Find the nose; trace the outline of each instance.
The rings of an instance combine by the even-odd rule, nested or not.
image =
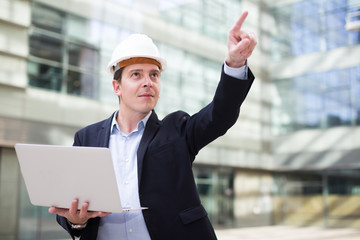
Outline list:
[[[152,82],[150,78],[151,77],[145,77],[144,83],[143,87],[152,87]]]

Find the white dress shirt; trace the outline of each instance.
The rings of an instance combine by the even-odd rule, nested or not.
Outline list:
[[[114,116],[112,123],[109,145],[114,165],[121,202],[123,208],[137,208],[141,207],[140,204],[138,191],[137,158],[137,152],[140,141],[143,134],[146,123],[151,114],[151,111],[147,116],[138,123],[137,128],[127,135],[121,132],[116,120],[117,112]],[[142,211],[130,211],[132,212],[117,213],[113,213],[102,218],[100,222],[97,239],[104,240],[111,240],[115,239],[128,240],[148,240],[150,237],[143,216]]]

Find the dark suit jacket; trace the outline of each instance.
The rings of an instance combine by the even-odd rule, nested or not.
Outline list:
[[[153,240],[206,240],[217,239],[213,228],[207,216],[207,212],[201,204],[192,172],[192,164],[199,150],[218,137],[224,134],[237,120],[241,106],[255,78],[249,69],[249,77],[248,81],[231,78],[222,72],[219,84],[212,102],[197,113],[191,116],[184,112],[180,111],[169,114],[162,121],[158,120],[156,113],[153,111],[146,125],[137,154],[138,168],[139,194],[141,206],[146,206],[150,209],[142,211],[150,235]],[[108,147],[110,134],[110,129],[113,116],[105,120],[86,127],[78,131],[75,135],[74,145],[79,146]],[[81,235],[81,239],[96,239],[100,218],[90,219],[86,228],[81,231],[75,231],[71,229],[65,218],[57,216],[58,222],[70,233],[72,237]]]

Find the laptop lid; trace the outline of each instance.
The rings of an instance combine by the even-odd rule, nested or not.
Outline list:
[[[79,210],[82,202],[89,201],[89,211],[94,211],[117,212],[129,211],[129,209],[122,209],[117,183],[110,151],[108,148],[88,147],[61,146],[51,145],[24,144],[17,143],[15,148],[21,171],[31,203],[38,206],[53,206],[63,208],[69,208],[73,199],[79,199]]]

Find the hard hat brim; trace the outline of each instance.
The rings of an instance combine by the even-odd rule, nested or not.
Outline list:
[[[131,58],[143,57],[144,58],[150,58],[155,60],[159,62],[161,66],[161,71],[163,71],[166,69],[167,65],[167,63],[165,59],[160,57],[156,57],[148,55],[132,55],[117,59],[116,60],[109,63],[106,70],[112,76],[115,74],[114,67],[115,66],[120,62]]]

